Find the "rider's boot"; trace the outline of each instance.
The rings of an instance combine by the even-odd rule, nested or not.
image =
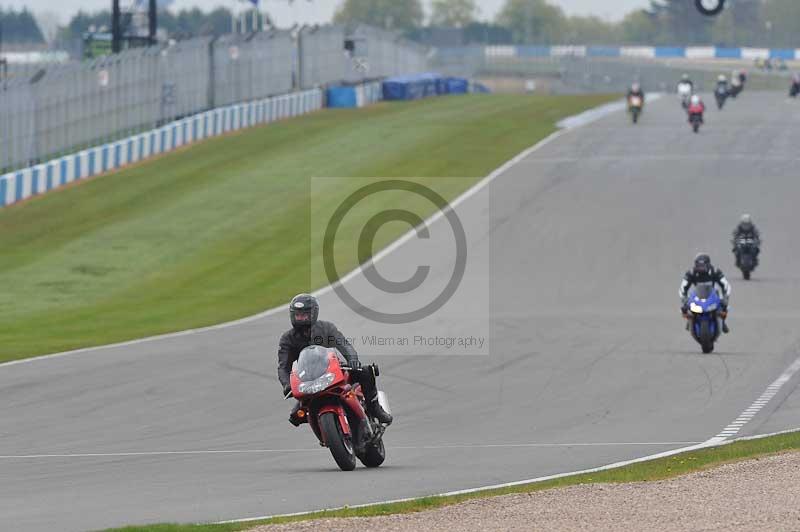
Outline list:
[[[376,398],[367,403],[367,408],[369,415],[378,420],[382,424],[386,425],[390,425],[393,421],[393,417],[388,413],[384,410]]]
[[[730,330],[726,322],[727,321],[723,319],[722,322],[722,329],[723,333],[727,334],[731,331]]]

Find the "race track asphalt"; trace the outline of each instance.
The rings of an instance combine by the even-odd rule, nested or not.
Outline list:
[[[566,133],[536,151],[457,207],[470,248],[468,273],[474,291],[454,296],[449,315],[433,325],[443,334],[455,336],[490,330],[489,356],[458,356],[438,347],[399,356],[377,355],[360,346],[361,357],[381,364],[380,386],[389,393],[396,421],[386,434],[388,458],[383,468],[340,473],[326,449],[318,446],[307,427],[291,428],[275,375],[275,344],[288,323],[283,312],[227,328],[0,367],[0,529],[22,531],[85,530],[139,523],[216,521],[424,495],[570,471],[661,452],[710,439],[736,418],[800,355],[800,247],[796,240],[800,191],[796,134],[800,108],[777,93],[745,93],[721,113],[711,109],[700,135],[692,135],[673,97],[653,103],[635,128],[621,111]],[[731,334],[721,339],[713,355],[702,355],[683,328],[677,295],[680,277],[699,250],[708,251],[733,282]],[[447,245],[428,247],[416,238],[379,261],[377,269],[391,279],[407,278],[423,257],[431,267],[431,282],[449,277],[453,252]],[[762,265],[747,284],[733,266],[728,239],[740,213],[751,212],[765,237]],[[800,394],[797,375],[739,433],[745,436],[800,426]],[[330,291],[321,297],[322,314],[353,336],[370,329],[369,322],[346,309]],[[347,285],[377,306],[412,304],[430,295],[425,290],[406,297],[371,295],[362,276]]]

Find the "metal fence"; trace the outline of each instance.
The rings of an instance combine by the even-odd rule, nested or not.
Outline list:
[[[303,29],[298,32],[276,31],[179,41],[168,46],[134,49],[88,62],[41,66],[0,80],[0,173],[42,162],[47,159],[128,136],[174,120],[217,107],[340,82],[354,82],[369,78],[420,72],[426,69],[426,50],[389,32],[361,26],[352,31],[336,26]]]

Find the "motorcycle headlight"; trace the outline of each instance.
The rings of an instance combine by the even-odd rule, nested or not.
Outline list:
[[[694,303],[690,303],[690,311],[697,314],[701,314],[704,312],[702,307]]]
[[[325,390],[334,381],[335,375],[329,372],[324,374],[320,377],[312,381],[304,382],[300,383],[299,387],[299,391],[304,394],[314,394]]]

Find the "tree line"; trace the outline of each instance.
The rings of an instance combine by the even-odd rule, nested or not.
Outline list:
[[[11,43],[39,44],[44,42],[44,37],[33,15],[24,7],[20,12],[13,9],[5,10],[0,7],[0,42]]]
[[[664,45],[702,44],[767,46],[793,48],[799,45],[797,36],[800,32],[800,0],[732,0],[720,16],[706,17],[697,12],[692,2],[685,0],[651,0],[648,8],[633,10],[620,22],[610,22],[594,16],[567,16],[561,8],[545,0],[507,0],[492,23],[478,22],[479,12],[476,0],[432,0],[431,15],[426,27],[421,0],[345,0],[335,15],[335,21],[343,23],[365,23],[389,29],[402,30],[413,36],[434,28],[463,28],[466,42],[555,44]]]
[[[729,5],[720,16],[712,18],[700,16],[688,0],[652,0],[647,8],[633,11],[620,21],[611,22],[592,16],[569,16],[559,7],[546,0],[507,0],[493,21],[482,21],[476,0],[432,0],[430,17],[426,17],[421,0],[343,0],[334,17],[334,22],[346,24],[362,23],[402,32],[408,37],[421,39],[438,29],[460,29],[464,43],[511,44],[516,43],[555,44],[644,44],[648,45],[693,44],[744,45],[798,48],[797,36],[800,32],[800,0],[730,0]],[[221,7],[209,12],[195,8],[172,12],[164,9],[159,15],[159,24],[171,37],[178,38],[202,35],[219,35],[230,31],[231,11]],[[0,9],[0,31],[5,42],[42,43],[44,37],[32,14],[24,8],[20,11]],[[110,27],[110,14],[108,10],[92,13],[78,12],[60,32],[59,37],[66,40],[79,38],[85,31]]]

